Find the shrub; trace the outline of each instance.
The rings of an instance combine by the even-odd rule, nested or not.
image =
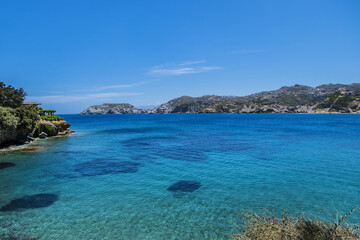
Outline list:
[[[17,126],[28,130],[32,130],[36,125],[39,120],[38,112],[37,109],[36,109],[29,107],[22,107],[16,109],[17,115],[20,119],[19,125]]]
[[[233,240],[279,240],[279,239],[286,240],[338,240],[342,239],[351,240],[355,240],[360,239],[360,236],[354,231],[358,228],[353,228],[345,223],[346,218],[354,211],[353,209],[350,213],[341,218],[335,223],[328,223],[314,219],[310,219],[304,216],[291,217],[283,210],[281,219],[276,218],[274,215],[268,212],[262,216],[260,216],[250,211],[243,211],[239,213],[242,220],[242,226],[237,227],[241,233],[232,235]]]
[[[49,134],[50,133],[52,132],[52,129],[50,125],[45,125],[44,128],[45,128],[44,131]]]
[[[48,115],[44,116],[40,116],[41,120],[48,121],[59,121],[64,120],[64,118],[57,116]]]
[[[39,119],[37,111],[33,109],[29,109],[24,107],[22,107],[14,109],[6,107],[0,107],[0,126],[2,129],[11,128],[23,128],[29,130],[33,129],[36,125]]]
[[[13,109],[8,107],[0,107],[0,128],[3,129],[12,128],[16,128],[20,121],[20,119],[16,114],[16,110]]]

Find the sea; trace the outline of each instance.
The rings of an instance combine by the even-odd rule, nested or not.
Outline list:
[[[140,114],[124,115],[62,115],[76,133],[71,136],[60,138],[50,138],[33,142],[34,149],[0,154],[0,235],[20,239],[69,240],[164,239],[229,239],[242,223],[239,211],[246,210],[261,214],[267,211],[278,216],[283,210],[294,216],[300,214],[332,222],[360,205],[360,115],[282,114],[167,114],[162,115]],[[347,218],[348,223],[360,225],[360,211]]]

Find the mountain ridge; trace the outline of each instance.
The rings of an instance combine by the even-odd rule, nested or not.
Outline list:
[[[360,83],[355,83],[351,84],[325,84],[314,87],[303,85],[284,86],[276,90],[264,91],[240,97],[236,96],[228,96],[206,95],[199,97],[182,96],[169,101],[151,109],[139,109],[128,103],[114,104],[106,104],[91,106],[80,113],[85,115],[90,114],[136,114],[140,113],[153,114],[180,113],[325,113],[350,113],[348,114],[360,113]]]

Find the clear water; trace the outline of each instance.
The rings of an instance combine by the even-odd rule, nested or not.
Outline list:
[[[277,213],[286,208],[292,213],[304,212],[312,216],[322,212],[321,217],[333,221],[337,213],[343,214],[360,205],[360,116],[344,115],[259,114],[253,115],[218,114],[175,114],[171,115],[117,115],[93,116],[65,115],[77,134],[67,138],[40,140],[37,144],[48,146],[41,152],[22,152],[0,155],[0,163],[10,162],[17,165],[0,169],[0,218],[0,234],[9,233],[36,237],[40,239],[225,239],[235,231],[233,224],[241,222],[236,212],[246,208],[260,213],[264,209],[273,210]],[[53,200],[42,199],[44,206],[39,208],[29,205],[8,204],[13,200],[37,194],[53,194]],[[180,180],[197,182],[198,189],[182,188],[177,191],[169,191],[169,187]],[[356,213],[348,220],[353,223],[360,223],[360,214]]]

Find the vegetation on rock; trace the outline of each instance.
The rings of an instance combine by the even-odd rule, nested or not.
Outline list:
[[[48,121],[60,121],[65,119],[62,117],[57,116],[53,116],[49,115],[50,116],[40,116],[41,120]]]
[[[0,82],[0,135],[1,133],[0,145],[18,142],[25,142],[26,139],[33,139],[33,137],[28,138],[28,134],[33,134],[38,135],[42,132],[46,132],[50,136],[54,136],[58,134],[58,132],[64,132],[63,135],[69,132],[70,124],[66,123],[62,117],[54,116],[55,110],[44,110],[33,104],[23,105],[23,101],[26,95],[26,94],[22,88],[16,89],[11,86],[7,86],[2,82]],[[61,120],[61,124],[54,125],[50,122],[57,122]],[[49,122],[40,122],[40,120],[47,121]]]
[[[249,211],[243,211],[239,213],[242,220],[242,225],[237,227],[240,233],[232,235],[232,240],[280,240],[278,239],[287,240],[358,240],[360,237],[355,231],[359,228],[350,226],[344,221],[357,209],[355,209],[334,223],[329,223],[316,219],[311,219],[301,215],[294,217],[289,216],[284,210],[280,219],[276,218],[273,214],[268,212],[261,216],[257,215],[256,213]]]
[[[38,107],[24,106],[22,104],[26,94],[22,88],[16,89],[11,86],[7,86],[2,82],[0,82],[0,125],[1,129],[19,129],[30,130],[34,128],[39,120],[38,111]]]

